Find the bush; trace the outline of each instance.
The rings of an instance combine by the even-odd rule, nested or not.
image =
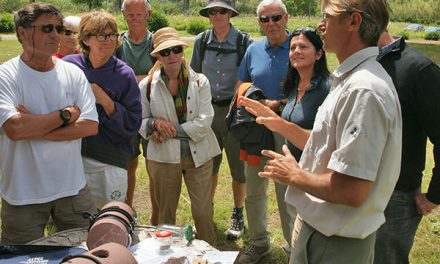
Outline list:
[[[168,21],[166,17],[163,13],[155,11],[153,11],[151,16],[148,22],[148,27],[150,31],[154,32],[161,28],[166,27],[169,25]]]
[[[434,40],[436,41],[440,39],[440,32],[428,32],[427,34],[426,32],[424,39],[427,40]]]
[[[197,35],[202,32],[206,30],[209,26],[207,21],[205,19],[201,19],[197,18],[198,19],[191,19],[187,25],[187,27],[186,31],[191,34],[193,35]]]
[[[0,12],[11,13],[21,8],[24,4],[28,3],[28,1],[26,0],[0,0]]]
[[[397,33],[399,34],[398,35],[402,36],[405,40],[409,40],[409,35],[410,35],[408,31],[401,31]]]
[[[15,31],[15,27],[12,14],[4,13],[2,14],[0,14],[0,33],[11,33]]]

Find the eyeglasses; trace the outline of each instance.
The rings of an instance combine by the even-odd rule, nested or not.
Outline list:
[[[40,30],[44,33],[48,34],[50,33],[55,29],[58,34],[64,33],[66,30],[66,28],[62,25],[47,24],[45,25],[33,25],[30,27],[35,28],[40,28]]]
[[[279,21],[283,18],[283,15],[281,14],[279,15],[275,15],[268,17],[270,16],[263,16],[259,17],[259,21],[262,23],[267,23],[271,20],[275,23]]]
[[[309,27],[306,27],[302,28],[298,28],[294,30],[293,35],[298,35],[305,32],[317,33],[317,30],[315,28]]]
[[[228,14],[228,9],[222,8],[220,9],[208,9],[208,13],[209,15],[213,15],[213,16],[217,14],[218,13],[222,15],[226,14],[227,12]]]
[[[79,34],[77,33],[79,32],[75,32],[70,30],[65,30],[64,33],[64,35],[68,36],[73,35]]]
[[[175,54],[179,54],[183,51],[183,47],[181,46],[176,46],[171,48],[160,50],[162,51],[159,51],[160,56],[165,57],[169,56],[171,52],[171,51]]]
[[[102,33],[98,33],[100,34],[91,34],[88,36],[95,36],[98,41],[103,41],[107,40],[107,38],[111,40],[112,41],[114,41],[118,38],[119,34],[117,33],[110,33],[106,34]]]

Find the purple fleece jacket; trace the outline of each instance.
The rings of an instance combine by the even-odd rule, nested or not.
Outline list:
[[[134,151],[131,140],[138,132],[141,124],[141,117],[142,111],[140,99],[140,91],[133,70],[124,62],[112,56],[105,65],[95,69],[90,62],[86,55],[81,53],[67,56],[62,59],[76,65],[84,72],[89,82],[99,85],[115,103],[115,113],[111,116],[107,116],[102,106],[97,104],[97,110],[99,117],[99,130],[97,135],[83,138],[82,143],[82,155],[86,157],[94,159],[104,163],[127,169],[129,161]]]

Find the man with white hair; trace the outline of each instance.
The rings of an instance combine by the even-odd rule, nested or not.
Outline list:
[[[116,56],[127,63],[135,72],[138,83],[146,76],[148,72],[153,66],[156,60],[155,58],[149,55],[153,48],[152,39],[152,34],[148,28],[148,21],[152,13],[150,2],[149,0],[124,0],[121,7],[121,10],[128,27],[128,31],[121,34],[121,45],[116,52]],[[138,156],[140,152],[139,146],[141,142],[144,149],[144,157],[146,154],[146,145],[143,139],[138,134],[132,140],[135,150],[135,154],[130,161],[128,169],[128,185],[126,202],[132,206],[136,180],[136,171],[138,164]],[[157,224],[157,208],[150,190],[150,195],[152,206],[151,224]],[[151,191],[151,182],[150,189]]]
[[[280,107],[285,97],[282,86],[283,81],[286,75],[289,63],[290,39],[291,34],[286,28],[288,20],[288,15],[286,7],[282,0],[262,0],[257,8],[257,13],[259,25],[266,35],[262,40],[252,43],[247,50],[239,68],[237,86],[244,82],[250,82],[262,90],[267,99],[259,101],[275,111],[280,114]],[[263,171],[266,159],[259,160],[258,167],[245,163],[246,191],[245,207],[247,215],[250,244],[239,257],[239,263],[257,263],[263,257],[270,253],[269,234],[267,230],[267,205],[268,197],[267,192],[268,180],[258,176],[258,172]],[[284,201],[287,185],[275,182],[275,189],[283,234],[286,241],[285,250],[289,252],[294,220],[296,216],[296,209]],[[275,150],[280,152],[284,139],[281,135],[274,133]]]

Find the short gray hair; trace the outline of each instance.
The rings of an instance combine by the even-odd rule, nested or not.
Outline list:
[[[287,11],[286,5],[285,5],[282,0],[262,0],[257,7],[256,12],[258,17],[260,15],[261,9],[265,6],[271,5],[272,4],[276,4],[281,8],[284,13],[285,14],[289,13]]]
[[[78,31],[79,31],[79,27],[81,19],[79,16],[66,16],[63,20],[63,25],[67,28],[72,28],[77,30]]]
[[[143,1],[145,2],[146,10],[147,11],[151,9],[150,0],[135,0],[135,2]],[[123,13],[125,6],[126,2],[131,0],[124,0],[121,5],[121,10]]]

